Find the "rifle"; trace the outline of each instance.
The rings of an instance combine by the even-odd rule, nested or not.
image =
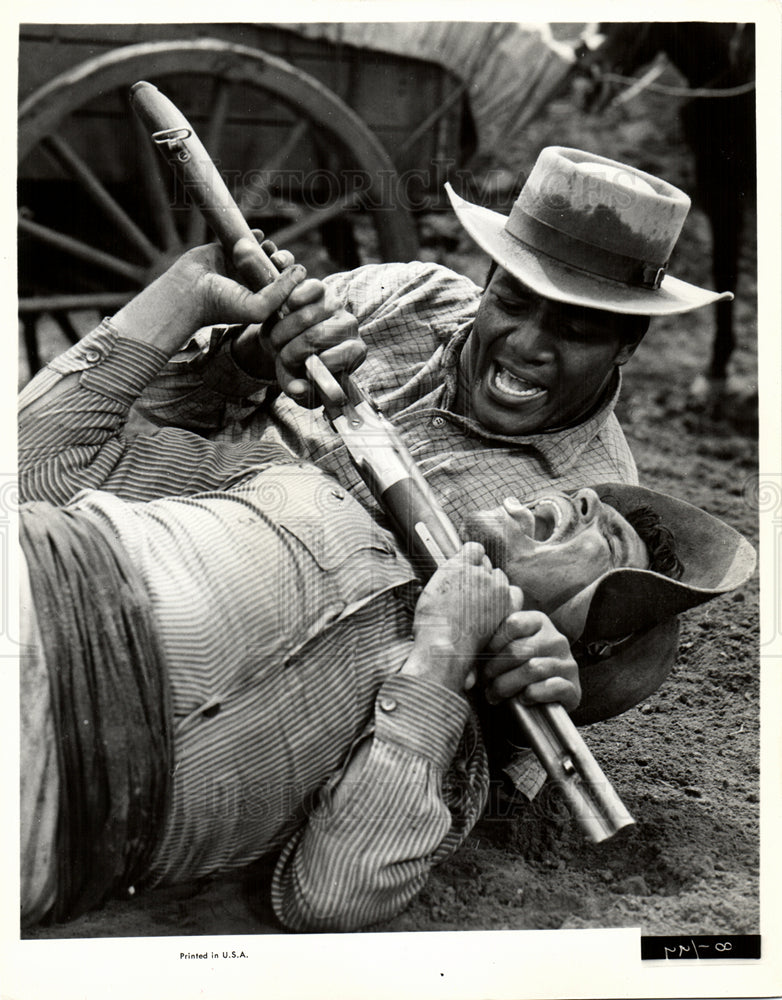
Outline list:
[[[338,381],[315,354],[304,365],[322,401],[325,413],[365,482],[386,512],[422,574],[430,573],[461,548],[460,538],[396,430],[352,377],[344,373]],[[131,87],[131,105],[210,226],[249,289],[257,291],[278,277],[277,269],[260,246],[192,126],[172,102],[149,83],[142,80]],[[599,843],[634,822],[561,704],[527,706],[515,697],[511,706],[526,741],[536,753],[548,776],[559,788],[588,839]]]

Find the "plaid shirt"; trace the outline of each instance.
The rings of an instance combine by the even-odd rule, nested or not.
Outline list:
[[[458,525],[464,511],[494,506],[510,494],[529,500],[553,489],[573,489],[597,482],[637,482],[636,466],[613,410],[621,387],[619,373],[598,409],[585,421],[567,429],[520,436],[489,433],[473,420],[453,412],[459,356],[480,303],[481,291],[474,283],[437,264],[373,264],[325,280],[356,318],[369,355],[354,375],[398,430],[445,509]],[[159,423],[195,429],[220,441],[278,440],[331,473],[369,509],[378,514],[374,500],[358,476],[344,448],[320,412],[304,409],[283,395],[269,393],[269,385],[247,376],[234,365],[230,350],[231,330],[217,329],[177,357],[149,387],[143,398],[145,413]]]

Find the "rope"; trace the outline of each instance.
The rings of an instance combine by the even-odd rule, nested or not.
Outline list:
[[[163,822],[169,798],[171,749],[169,690],[145,588],[103,525],[87,512],[35,502],[21,507],[20,536],[27,563],[50,681],[60,780],[57,844],[57,896],[52,915],[55,920],[69,920],[104,903],[109,896],[134,884],[145,872]]]
[[[675,97],[700,98],[726,98],[738,96],[754,91],[756,87],[754,80],[747,83],[726,88],[699,88],[677,87],[649,82],[644,89],[652,92]],[[599,79],[625,86],[633,86],[639,82],[637,77],[629,77],[614,73],[602,73]]]

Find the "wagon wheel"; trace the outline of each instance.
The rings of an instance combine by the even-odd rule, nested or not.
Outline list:
[[[261,228],[280,245],[292,249],[316,275],[370,261],[411,260],[419,249],[412,219],[399,201],[400,189],[391,160],[376,137],[349,107],[317,80],[280,59],[253,48],[211,39],[181,41],[135,44],[104,53],[51,80],[23,102],[19,110],[19,304],[31,373],[39,367],[36,324],[42,313],[52,314],[72,342],[79,336],[70,319],[75,310],[114,311],[167,267],[183,250],[211,238],[197,210],[192,209],[130,110],[128,92],[139,78],[153,81],[189,117],[251,224]]]

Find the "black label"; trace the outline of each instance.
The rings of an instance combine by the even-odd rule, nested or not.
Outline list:
[[[674,936],[641,936],[641,960],[732,959],[759,959],[761,955],[760,935],[678,935]]]

